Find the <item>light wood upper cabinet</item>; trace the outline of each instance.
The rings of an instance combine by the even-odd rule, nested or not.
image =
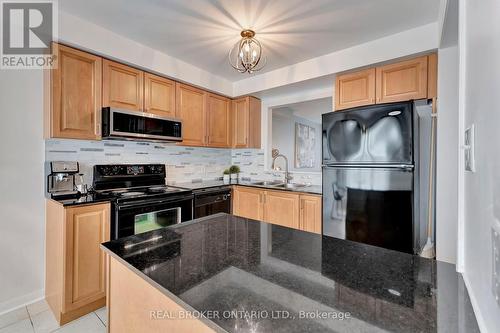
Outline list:
[[[101,109],[107,107],[150,113],[169,118],[180,118],[183,122],[183,141],[179,144],[187,146],[230,148],[261,148],[261,103],[259,99],[248,96],[234,100],[218,95],[116,62],[65,46],[53,43],[58,62],[58,67],[44,72],[44,137],[49,138],[63,138],[97,140],[101,140]]]
[[[46,270],[45,293],[46,299],[57,320],[61,325],[104,306],[106,301],[105,256],[100,247],[100,243],[110,240],[110,203],[65,207],[57,201],[47,200],[46,219]]]
[[[144,73],[144,111],[165,117],[175,117],[175,110],[176,106],[175,99],[175,82],[171,80],[155,75],[148,73]]]
[[[233,148],[261,148],[261,104],[260,100],[254,97],[249,96],[233,100]]]
[[[130,110],[143,111],[144,95],[143,85],[144,83],[144,72],[126,65],[104,59],[103,62],[103,79],[102,83],[103,101],[103,107],[113,107]]]
[[[427,68],[428,68],[427,80],[428,84],[427,91],[427,98],[430,99],[437,98],[437,84],[438,62],[438,58],[437,53],[433,53],[428,56],[428,64]]]
[[[369,69],[352,73],[345,74],[336,76],[335,93],[335,110],[339,110],[349,108],[373,104],[375,103],[375,80],[376,72],[374,67]]]
[[[211,147],[219,147],[223,148],[231,146],[231,104],[229,99],[224,97],[213,94],[208,94],[207,120],[208,130],[207,145]]]
[[[366,105],[405,101],[428,98],[429,99],[437,97],[437,54],[435,53],[429,55],[354,72],[337,75],[335,86],[335,110],[339,110]]]
[[[233,213],[234,215],[256,220],[262,221],[264,217],[263,206],[263,191],[260,189],[247,187],[235,186],[233,193]]]
[[[264,194],[264,221],[270,223],[292,228],[299,229],[299,194],[282,191],[266,191]]]
[[[321,234],[322,228],[322,200],[321,196],[311,195],[300,195],[300,205],[299,228],[302,230],[319,234]]]
[[[77,206],[66,209],[66,264],[65,281],[66,289],[65,298],[66,310],[72,310],[99,299],[105,296],[105,256],[100,248],[100,244],[110,239],[110,211],[109,204],[103,204],[101,205]]]
[[[58,66],[54,69],[45,71],[45,138],[67,138],[96,140],[100,138],[101,87],[102,62],[101,58],[63,45],[53,44],[58,56]]]
[[[207,141],[206,120],[207,97],[207,93],[200,89],[188,85],[177,83],[176,86],[176,102],[177,106],[176,111],[176,117],[182,119],[182,128],[183,138],[182,145],[205,146]]]
[[[385,103],[427,98],[427,69],[428,57],[424,56],[418,58],[387,65],[376,68],[376,103]]]

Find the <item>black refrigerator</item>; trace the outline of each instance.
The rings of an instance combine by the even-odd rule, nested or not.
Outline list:
[[[414,185],[415,178],[414,147],[414,102],[404,102],[361,107],[323,114],[322,119],[323,160],[322,165],[323,199],[323,235],[330,236],[408,253],[414,253],[416,245],[415,237],[418,231],[415,227],[414,200],[415,196]]]

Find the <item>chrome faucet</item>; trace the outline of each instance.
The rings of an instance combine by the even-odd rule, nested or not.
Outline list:
[[[275,166],[275,162],[278,157],[282,157],[285,161],[285,184],[289,184],[293,177],[290,175],[288,167],[288,160],[286,156],[282,154],[280,154],[278,149],[272,149],[272,155],[273,159],[272,164],[272,169],[275,170],[280,170],[280,168]]]

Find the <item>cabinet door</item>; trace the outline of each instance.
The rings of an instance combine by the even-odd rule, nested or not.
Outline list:
[[[270,223],[292,228],[299,229],[299,195],[294,193],[289,193],[282,191],[266,191],[264,197],[264,221]]]
[[[427,70],[428,56],[421,57],[376,68],[376,75],[377,81],[376,85],[377,95],[377,103],[384,103],[426,98],[427,96]]]
[[[209,94],[208,99],[207,118],[208,130],[207,145],[213,147],[230,147],[231,143],[231,137],[230,132],[231,128],[230,117],[230,100],[224,97],[212,94]]]
[[[233,201],[233,213],[234,215],[252,219],[262,221],[263,217],[263,199],[264,191],[258,189],[246,187],[237,186],[234,190]]]
[[[427,98],[430,99],[437,98],[437,86],[438,64],[438,57],[437,53],[433,53],[428,56],[428,63],[427,86]]]
[[[199,146],[206,146],[206,99],[207,93],[204,91],[184,84],[176,83],[176,101],[177,105],[176,112],[176,117],[182,119],[182,132],[183,138],[182,145]]]
[[[46,82],[47,93],[46,97],[50,100],[46,110],[48,118],[49,131],[46,135],[50,137],[61,138],[86,139],[94,140],[100,138],[101,86],[102,76],[101,78],[102,62],[100,57],[64,46],[55,44],[54,48],[58,50],[58,65],[49,75],[50,80]]]
[[[321,234],[322,211],[321,210],[322,204],[322,200],[321,196],[307,195],[300,195],[300,221],[299,225],[301,230],[316,233]]]
[[[336,79],[335,92],[335,110],[338,110],[355,107],[366,105],[375,104],[375,68],[369,69],[347,74],[338,75]]]
[[[247,98],[241,98],[233,101],[234,132],[233,146],[236,148],[246,148],[248,144],[249,122],[249,104]]]
[[[149,73],[144,73],[144,108],[145,112],[149,112],[160,116],[169,117],[175,117],[175,82]]]
[[[99,205],[93,205],[73,207],[66,209],[65,236],[65,275],[64,288],[65,292],[63,310],[65,312],[75,309],[104,297],[105,297],[105,256],[100,247],[100,243],[110,240],[110,211],[109,204],[101,204]]]
[[[248,101],[248,106],[249,110],[248,117],[249,117],[248,124],[249,127],[248,132],[247,148],[254,148],[261,149],[261,102],[259,99],[249,96],[251,97],[247,97]]]
[[[103,107],[113,107],[130,110],[143,111],[143,85],[144,73],[140,70],[118,63],[104,59],[103,62]]]

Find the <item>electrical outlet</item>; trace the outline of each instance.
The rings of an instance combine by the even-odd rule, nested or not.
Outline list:
[[[474,154],[475,154],[474,148],[475,140],[475,126],[473,123],[470,127],[465,130],[464,141],[464,149],[465,169],[466,171],[475,172],[475,158]]]
[[[492,227],[492,247],[493,251],[492,256],[492,273],[493,271],[492,280],[492,291],[498,305],[500,306],[500,226],[496,225]]]

